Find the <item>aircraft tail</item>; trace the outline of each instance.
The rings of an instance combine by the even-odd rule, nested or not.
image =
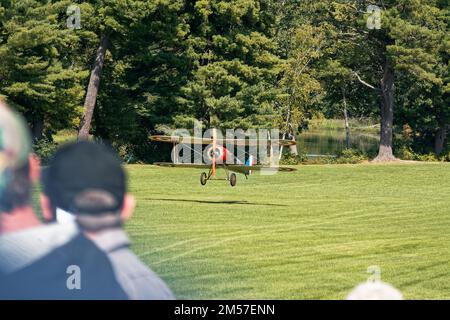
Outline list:
[[[255,164],[254,157],[251,155],[249,155],[249,157],[246,162],[245,165],[250,166],[256,165]],[[247,173],[248,175],[249,173],[249,175],[253,173],[252,169],[251,171],[250,169]]]

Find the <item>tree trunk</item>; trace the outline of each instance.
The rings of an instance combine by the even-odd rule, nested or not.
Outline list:
[[[295,131],[297,131],[292,128],[291,122],[290,124],[291,108],[289,104],[286,120],[286,131],[283,135],[283,140],[288,139],[296,142],[296,136]],[[297,145],[292,145],[290,146],[289,147],[289,153],[294,156],[298,156],[298,152]],[[282,157],[284,147],[282,146],[281,146],[279,155],[279,159],[283,158]],[[292,131],[292,134],[289,132]]]
[[[289,105],[287,119],[286,124],[288,132],[287,137],[288,135],[289,139],[296,142],[296,131],[293,127],[290,121],[291,117],[291,105]],[[297,144],[289,146],[289,150],[290,154],[296,157],[298,156],[298,153]],[[289,133],[289,130],[291,130],[291,133]]]
[[[376,162],[387,162],[396,160],[393,154],[393,125],[394,103],[394,72],[387,58],[384,67],[384,73],[381,82],[381,120],[380,143],[378,155],[373,161]]]
[[[95,107],[99,88],[101,75],[104,63],[105,56],[108,45],[108,35],[104,34],[101,39],[101,42],[97,52],[94,66],[92,70],[89,83],[84,105],[84,113],[81,120],[80,127],[78,135],[78,140],[88,139],[91,126],[92,119]]]
[[[280,148],[279,156],[278,159],[281,160],[283,153],[284,146],[282,145]],[[283,133],[282,140],[284,140],[286,136],[286,133]]]
[[[442,124],[436,134],[435,139],[435,154],[439,156],[440,155],[441,155],[444,149],[445,142],[447,134],[447,126]]]
[[[298,153],[297,144],[293,145],[291,145],[289,146],[290,152],[290,154],[294,156],[298,156]],[[289,139],[296,142],[296,138],[295,133],[291,135],[291,139]]]
[[[42,117],[38,116],[34,118],[33,119],[31,125],[31,130],[33,141],[38,141],[42,139],[44,135],[43,133],[44,131],[44,122]]]
[[[351,146],[350,141],[350,132],[348,116],[346,99],[345,90],[346,89],[342,88],[343,97],[344,113],[344,117],[346,136],[346,148],[349,149],[350,149]]]

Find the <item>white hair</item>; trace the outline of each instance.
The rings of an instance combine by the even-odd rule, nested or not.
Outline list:
[[[380,281],[366,281],[368,282],[361,283],[350,292],[346,299],[349,300],[403,300],[403,297],[402,293],[391,285]]]

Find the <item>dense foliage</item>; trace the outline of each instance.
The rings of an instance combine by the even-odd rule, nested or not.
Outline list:
[[[94,1],[35,0],[1,0],[0,8],[0,94],[25,115],[37,140],[52,141],[52,136],[61,129],[79,129],[90,74],[102,39],[108,39],[91,131],[96,138],[108,140],[129,159],[151,161],[155,146],[148,141],[149,132],[167,132],[170,128],[192,128],[195,120],[202,121],[204,128],[215,127],[227,128],[276,127],[289,136],[293,136],[308,126],[308,120],[316,114],[342,119],[344,112],[351,117],[372,117],[381,123],[382,159],[389,159],[393,148],[395,154],[406,158],[408,154],[448,154],[450,125],[450,38],[449,33],[450,11],[447,0],[332,1],[328,0],[101,0]],[[380,7],[379,26],[374,13],[368,10],[370,4]],[[76,12],[73,6],[79,10],[79,27],[69,27]]]

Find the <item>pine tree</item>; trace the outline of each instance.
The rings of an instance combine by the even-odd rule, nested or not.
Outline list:
[[[48,2],[19,0],[17,1],[4,1],[0,11],[2,16],[0,32],[0,78],[1,82],[0,94],[6,96],[9,102],[24,114],[30,124],[34,139],[41,139],[46,131],[51,132],[73,125],[80,111],[80,102],[84,92],[82,83],[87,75],[82,66],[76,63],[77,57],[73,54],[73,50],[78,44],[78,38],[76,34],[65,26],[65,10],[70,5],[69,1]]]
[[[278,92],[275,87],[280,70],[280,60],[276,55],[276,44],[273,39],[274,13],[270,12],[269,1],[252,0],[221,1],[217,0],[199,1],[187,1],[187,9],[191,33],[188,38],[192,60],[193,70],[188,82],[183,88],[183,96],[180,100],[181,111],[179,116],[175,118],[177,125],[185,127],[194,119],[203,121],[207,127],[238,128],[247,128],[257,126],[269,127],[275,114],[274,105]]]
[[[450,25],[450,9],[441,1],[417,1],[403,4],[391,10],[389,17],[390,31],[391,36],[395,39],[395,43],[388,48],[388,52],[392,59],[394,67],[397,73],[397,90],[402,93],[397,99],[398,111],[396,115],[400,129],[405,126],[411,130],[412,147],[416,152],[427,153],[433,151],[439,156],[444,150],[450,124],[449,82],[450,70],[449,66],[450,48],[450,34],[448,30]]]
[[[93,58],[90,77],[84,104],[84,112],[81,119],[78,137],[80,139],[87,139],[91,129],[91,124],[100,88],[100,82],[107,52],[110,47],[114,47],[115,42],[119,42],[128,36],[130,29],[142,19],[143,15],[163,1],[151,0],[142,1],[124,0],[100,0],[92,3],[83,3],[80,6],[83,17],[93,21],[90,31],[94,32],[98,38],[98,42],[96,52]]]

